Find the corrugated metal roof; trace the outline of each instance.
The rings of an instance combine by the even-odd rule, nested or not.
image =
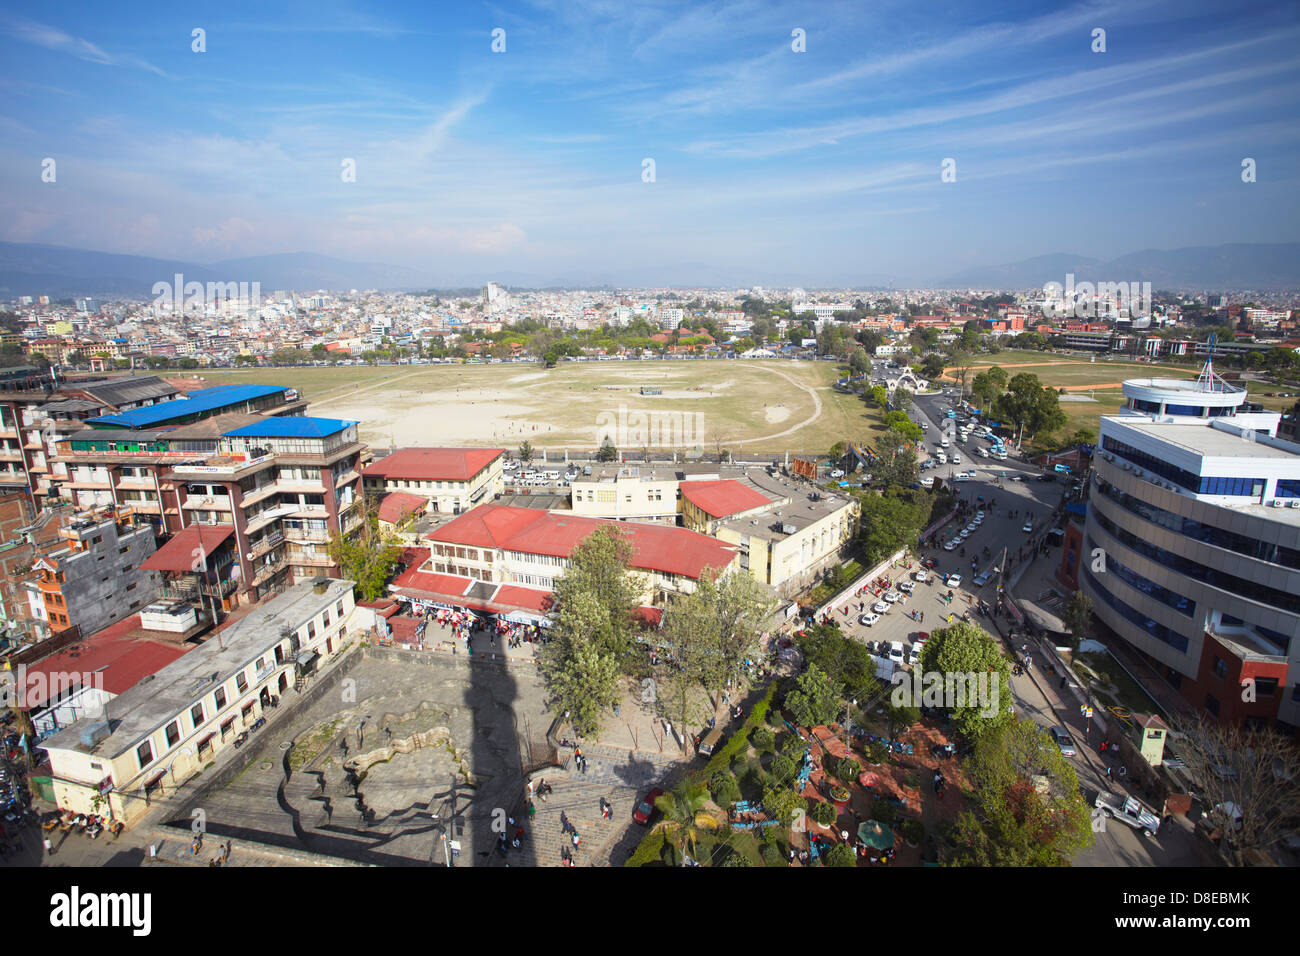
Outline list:
[[[161,424],[177,419],[220,409],[289,390],[285,386],[251,385],[223,385],[193,392],[187,397],[88,420],[93,424],[114,426],[126,428],[142,428]]]
[[[241,427],[224,433],[226,437],[305,437],[309,438],[330,436],[358,423],[353,420],[341,420],[303,416],[269,418],[264,421]]]
[[[98,383],[70,383],[64,387],[68,390],[75,388],[85,392],[108,405],[118,407],[142,401],[179,395],[179,389],[157,376],[116,378]]]

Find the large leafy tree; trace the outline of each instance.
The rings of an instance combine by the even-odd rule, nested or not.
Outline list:
[[[999,420],[1010,423],[1018,428],[1023,427],[1026,437],[1049,433],[1065,425],[1067,418],[1059,406],[1058,393],[1054,388],[1043,386],[1037,376],[1030,373],[1020,373],[1009,381],[1006,392],[997,397],[993,404],[992,413]]]
[[[875,440],[874,449],[877,454],[877,460],[872,466],[875,481],[887,488],[893,486],[906,487],[916,482],[919,468],[914,444],[898,429],[891,427],[884,432]],[[917,431],[919,439],[920,429],[912,426]]]
[[[986,687],[992,699],[988,707],[978,701],[970,701],[968,694],[965,705],[951,708],[950,717],[957,730],[969,739],[976,739],[1001,727],[1013,719],[1014,714],[1011,690],[1009,662],[992,636],[976,624],[959,622],[948,627],[935,630],[924,647],[918,665],[921,674],[936,673],[943,675],[946,681],[962,676],[988,674]]]
[[[953,834],[957,846],[952,861],[957,865],[992,866],[1065,866],[1073,854],[1091,844],[1090,812],[1081,794],[1076,773],[1046,732],[1029,720],[1014,719],[982,735],[967,766],[975,785],[975,806],[959,816]]]
[[[603,710],[617,701],[617,681],[632,644],[633,616],[641,591],[639,578],[627,570],[634,550],[626,535],[613,526],[601,526],[572,550],[566,570],[554,585],[555,623],[551,630],[552,640],[544,646],[539,665],[553,702],[570,713],[580,733],[593,734],[598,731]]]
[[[795,681],[795,685],[786,696],[785,705],[798,724],[809,728],[827,723],[835,717],[839,707],[839,698],[835,687],[822,670],[814,665],[807,668]]]
[[[873,565],[902,548],[914,545],[929,519],[932,503],[928,493],[919,489],[909,489],[895,486],[890,488],[883,494],[867,493],[860,498],[861,508],[859,527],[859,542],[867,565]]]
[[[839,697],[855,699],[864,706],[884,690],[875,675],[875,663],[865,645],[848,638],[835,626],[825,623],[818,623],[808,627],[798,641],[798,647],[809,667],[816,667],[825,673]]]

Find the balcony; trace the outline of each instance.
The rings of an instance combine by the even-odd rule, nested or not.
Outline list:
[[[284,531],[286,539],[291,542],[328,542],[332,533],[327,529],[307,529],[286,524]]]
[[[182,505],[182,509],[195,510],[216,510],[228,512],[232,511],[230,496],[222,495],[211,496],[199,497],[191,496],[186,498]]]
[[[324,567],[333,567],[335,563],[326,552],[318,552],[314,554],[310,554],[303,552],[290,552],[285,556],[289,564],[297,566]]]
[[[258,558],[284,543],[285,537],[280,531],[274,531],[253,544],[251,548],[250,553],[254,559]]]
[[[284,570],[287,566],[284,560],[280,558],[266,565],[259,567],[255,572],[250,582],[254,587],[259,587],[271,579]]]

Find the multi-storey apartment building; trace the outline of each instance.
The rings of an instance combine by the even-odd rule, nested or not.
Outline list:
[[[679,510],[678,487],[682,474],[676,467],[612,466],[593,466],[593,474],[576,476],[571,483],[571,502],[574,513],[588,517],[640,522],[676,523]]]
[[[1292,734],[1300,724],[1300,693],[1296,679],[1300,639],[1300,447],[1246,425],[1246,416],[1171,414],[1166,402],[1163,411],[1101,418],[1099,447],[1093,461],[1086,521],[1071,568],[1082,591],[1092,599],[1096,616],[1118,637],[1149,662],[1195,706],[1225,720],[1271,725]],[[1203,375],[1214,388],[1195,400],[1183,382],[1178,404],[1205,409],[1226,387]],[[1141,383],[1131,392],[1126,382],[1125,394],[1151,402],[1150,383]],[[1076,551],[1067,534],[1067,553]]]
[[[156,548],[152,528],[123,520],[111,510],[80,515],[59,530],[58,546],[34,559],[32,570],[36,577],[27,584],[32,619],[47,622],[51,637],[75,628],[87,636],[151,603],[157,595],[161,580],[156,572],[142,566]]]
[[[301,682],[346,648],[354,606],[352,581],[323,578],[300,583],[221,630],[221,640],[209,640],[107,701],[101,713],[86,716],[41,743],[48,755],[58,807],[77,813],[104,813],[129,825],[145,814],[152,802],[178,787],[235,742],[277,698],[295,693]]]

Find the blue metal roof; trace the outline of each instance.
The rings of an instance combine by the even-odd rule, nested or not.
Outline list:
[[[312,438],[325,437],[336,434],[350,426],[359,424],[355,421],[301,416],[302,417],[273,417],[264,421],[244,426],[224,433],[225,437],[265,437]]]
[[[193,392],[187,397],[88,420],[91,425],[109,425],[122,428],[146,428],[200,413],[214,411],[289,390],[286,386],[241,384],[215,386]]]

